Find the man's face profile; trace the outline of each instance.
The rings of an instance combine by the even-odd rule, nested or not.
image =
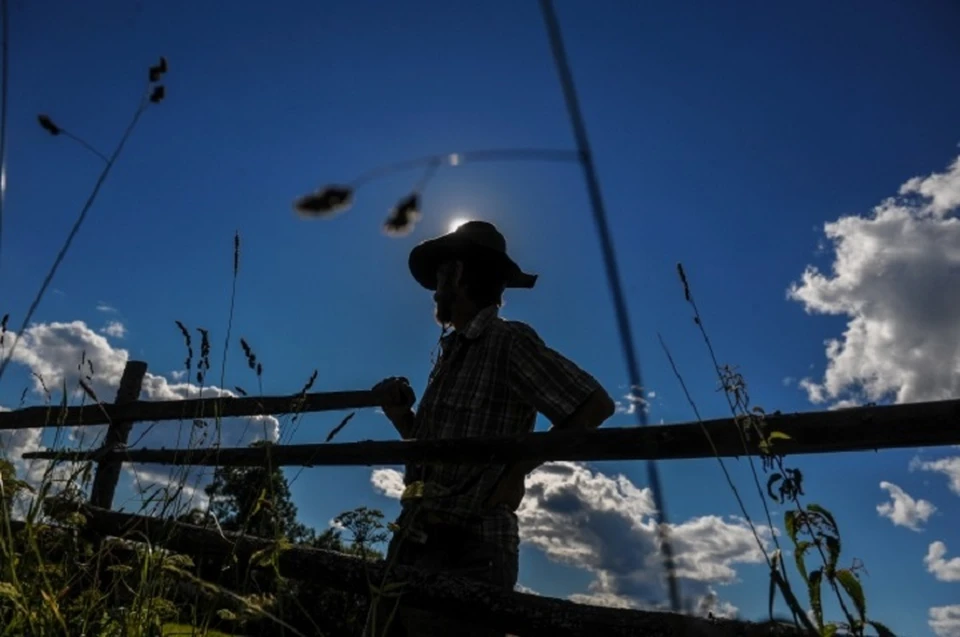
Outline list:
[[[460,280],[463,268],[462,261],[448,261],[439,266],[437,273],[437,288],[434,294],[435,306],[435,316],[440,325],[449,325],[453,320],[454,308],[460,293]]]

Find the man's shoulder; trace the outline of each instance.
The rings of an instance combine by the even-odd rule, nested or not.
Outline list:
[[[526,341],[533,340],[537,342],[543,342],[535,328],[528,324],[522,321],[512,320],[501,317],[495,323],[494,330],[501,336],[512,340],[517,339]]]

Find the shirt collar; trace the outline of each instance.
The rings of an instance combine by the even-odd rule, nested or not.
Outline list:
[[[491,305],[477,313],[467,326],[461,330],[456,331],[444,337],[444,342],[449,343],[454,339],[460,337],[467,340],[476,340],[498,316],[499,308],[495,305]]]

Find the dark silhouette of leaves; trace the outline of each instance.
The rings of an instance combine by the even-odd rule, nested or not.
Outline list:
[[[165,89],[163,85],[158,85],[154,87],[149,99],[153,103],[160,103],[164,99],[165,95]]]
[[[390,214],[384,224],[384,230],[388,235],[395,236],[402,236],[408,234],[413,228],[421,216],[419,196],[417,193],[412,193],[403,199],[392,209]]]
[[[60,134],[61,130],[50,118],[50,117],[44,114],[40,114],[38,117],[38,121],[41,127],[52,135],[56,136]]]
[[[149,68],[149,78],[150,82],[156,82],[160,80],[163,74],[165,74],[168,69],[166,57],[161,56],[157,64]]]
[[[303,217],[326,217],[343,211],[349,208],[352,203],[353,192],[351,188],[344,186],[328,186],[321,190],[301,197],[294,204],[295,209]]]
[[[325,442],[329,442],[345,427],[348,422],[352,419],[356,412],[352,412],[344,418],[340,423],[340,424],[330,431],[325,440]]]

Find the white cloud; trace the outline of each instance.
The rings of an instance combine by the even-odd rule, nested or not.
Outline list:
[[[371,481],[375,489],[379,492],[389,497],[399,499],[404,491],[403,473],[393,469],[375,469],[371,476]]]
[[[926,522],[937,509],[931,502],[922,499],[916,500],[906,493],[903,489],[896,485],[885,481],[880,481],[880,488],[886,490],[891,497],[891,501],[879,504],[876,508],[878,514],[891,520],[894,525],[902,526],[915,531],[920,531],[920,525]]]
[[[11,361],[26,367],[34,374],[34,391],[43,394],[45,386],[54,392],[65,386],[74,399],[82,395],[78,387],[82,378],[102,402],[113,402],[129,354],[126,349],[113,347],[106,338],[80,321],[36,324],[24,331]],[[135,423],[129,438],[129,446],[177,448],[213,446],[244,446],[257,439],[278,440],[280,421],[272,416],[255,416],[248,418],[232,418],[222,420],[218,429],[214,420],[193,420],[190,416],[183,421],[156,423]],[[161,401],[194,398],[233,397],[234,392],[216,387],[205,387],[201,390],[197,385],[181,381],[173,382],[166,377],[148,372],[142,384],[141,399]],[[40,429],[3,432],[0,442],[9,456],[18,458],[24,451],[42,448]],[[89,448],[99,445],[105,426],[68,428],[73,441],[69,446]],[[137,470],[142,483],[169,484],[157,470]],[[27,469],[31,478],[39,478],[47,464],[34,460]]]
[[[648,391],[645,396],[643,389],[639,387],[632,387],[630,391],[622,397],[622,400],[615,401],[616,409],[616,413],[631,415],[636,413],[638,406],[649,413],[650,405],[650,400],[656,398],[656,391]]]
[[[950,490],[960,496],[960,456],[954,456],[931,461],[923,461],[916,457],[911,460],[910,469],[936,472],[944,474],[948,478]]]
[[[801,302],[807,312],[847,316],[849,321],[843,335],[826,342],[827,367],[823,379],[803,384],[811,401],[818,403],[847,399],[880,402],[891,398],[901,403],[952,398],[960,394],[960,295],[948,293],[960,287],[960,220],[956,215],[960,200],[960,156],[945,172],[908,180],[900,189],[899,196],[885,200],[867,216],[846,216],[824,225],[826,237],[832,241],[834,260],[829,274],[808,265],[800,281],[789,288],[788,298]]]
[[[943,541],[935,541],[929,545],[927,554],[924,559],[924,563],[928,571],[934,575],[937,580],[945,582],[960,582],[960,557],[955,557],[948,560],[945,557],[948,549]]]
[[[916,194],[928,200],[923,209],[925,213],[938,216],[943,216],[960,206],[960,157],[958,157],[950,167],[946,173],[933,174],[926,177],[915,177],[907,181],[900,189],[900,195],[907,195]]]
[[[541,595],[537,591],[533,589],[523,585],[518,582],[513,589],[517,592],[533,595]]]
[[[105,313],[117,313],[117,309],[114,307],[106,303],[101,301],[96,306],[96,310]]]
[[[933,607],[929,609],[929,617],[928,624],[937,637],[960,637],[960,605]]]
[[[123,467],[132,479],[134,492],[138,498],[136,510],[147,512],[152,515],[180,515],[194,508],[206,510],[209,503],[209,498],[202,488],[212,477],[212,468],[204,467],[181,467],[129,465]],[[117,501],[113,507],[129,509],[125,502]]]
[[[662,607],[667,591],[661,577],[661,556],[655,523],[653,499],[649,488],[639,488],[623,475],[611,476],[591,470],[581,463],[549,462],[526,477],[526,495],[518,511],[522,541],[541,550],[553,561],[586,570],[595,577],[587,592],[570,597],[575,601],[600,605],[640,608]],[[736,565],[762,563],[764,559],[746,522],[735,517],[700,516],[669,527],[682,589],[690,598],[690,610],[704,615],[710,611],[716,616],[733,616],[737,608],[719,600],[713,586],[737,582]],[[373,471],[371,481],[379,492],[397,497],[402,489],[402,473],[391,468]],[[765,545],[769,539],[769,530],[759,530]]]
[[[102,333],[115,338],[123,338],[127,335],[127,330],[123,323],[119,321],[109,321],[106,325],[99,330]]]

